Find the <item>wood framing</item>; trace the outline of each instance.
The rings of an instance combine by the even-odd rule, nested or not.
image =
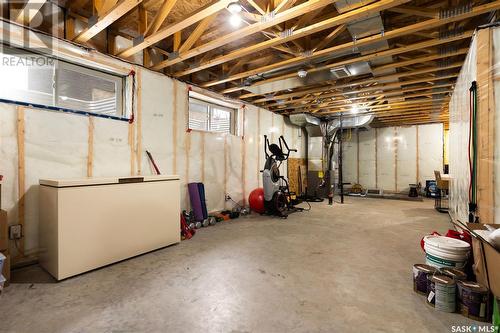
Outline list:
[[[75,39],[76,42],[82,43],[86,42],[102,31],[114,22],[120,18],[132,9],[141,3],[144,0],[122,0],[106,12],[98,16],[97,21],[94,25],[88,27],[81,32]]]
[[[493,52],[492,29],[483,29],[478,31],[477,38],[477,81],[478,99],[477,122],[477,136],[478,140],[477,151],[477,201],[479,218],[481,223],[495,223],[495,199],[494,195],[495,183],[494,171],[495,163],[494,149],[495,147],[495,119],[496,113],[494,97],[493,72]]]
[[[46,2],[46,0],[28,0],[24,6],[19,12],[16,17],[14,21],[19,24],[25,25],[29,25],[33,19],[39,12],[43,6]]]

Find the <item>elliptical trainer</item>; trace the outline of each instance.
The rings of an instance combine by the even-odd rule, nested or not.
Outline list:
[[[281,166],[282,162],[288,160],[290,152],[297,152],[297,150],[289,148],[283,136],[279,136],[279,145],[275,144],[270,144],[268,137],[264,134],[264,148],[266,159],[264,170],[260,171],[263,173],[264,203],[266,209],[266,213],[270,215],[275,215],[283,218],[287,217],[290,212],[303,211],[303,209],[295,207],[293,204],[288,182],[286,178],[280,175],[279,167]],[[282,150],[286,148],[286,153]]]

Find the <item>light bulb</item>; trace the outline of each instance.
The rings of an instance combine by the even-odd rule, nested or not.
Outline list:
[[[234,27],[236,27],[240,26],[241,22],[242,21],[240,16],[236,14],[232,14],[229,20],[230,24]]]
[[[232,13],[232,14],[236,14],[241,12],[242,10],[242,6],[237,2],[231,2],[227,7],[228,11]]]
[[[297,74],[300,78],[305,78],[307,76],[308,72],[306,70],[302,69],[298,71]]]

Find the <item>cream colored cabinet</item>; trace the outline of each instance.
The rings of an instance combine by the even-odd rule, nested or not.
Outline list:
[[[60,280],[125,259],[180,242],[180,185],[178,176],[148,176],[117,178],[57,180],[52,179],[40,180],[39,202],[40,222],[40,263],[51,275]]]

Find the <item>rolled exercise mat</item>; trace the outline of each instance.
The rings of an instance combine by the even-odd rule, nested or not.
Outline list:
[[[428,293],[427,289],[428,283],[428,277],[434,275],[438,269],[432,266],[424,264],[415,264],[413,267],[413,287],[414,291],[420,294],[427,295]]]
[[[188,190],[192,209],[194,213],[195,220],[199,222],[200,222],[204,220],[202,205],[199,193],[198,187],[198,183],[189,183],[188,186]]]
[[[207,219],[208,217],[208,213],[206,204],[205,189],[204,184],[202,183],[198,183],[199,198],[200,198],[203,216],[203,219]]]
[[[490,320],[491,316],[491,300],[488,288],[478,283],[469,281],[460,281],[457,283],[458,287],[458,297],[460,312],[464,316],[476,320],[486,322]]]
[[[427,301],[429,305],[433,306],[437,310],[445,312],[455,312],[456,308],[456,283],[450,278],[446,276],[442,275],[429,276],[428,282],[429,280],[428,288],[429,292],[427,296]]]
[[[438,271],[440,271],[440,274],[445,275],[451,278],[456,282],[460,281],[464,281],[467,280],[467,274],[460,270],[451,268],[442,268]]]

